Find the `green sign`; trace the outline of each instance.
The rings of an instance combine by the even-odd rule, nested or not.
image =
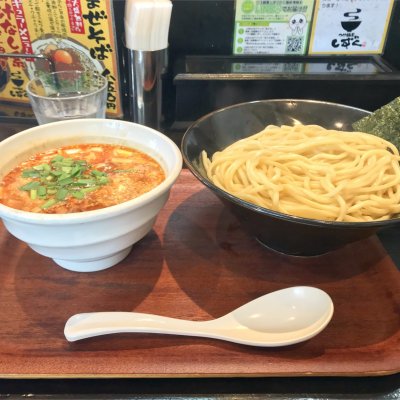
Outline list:
[[[313,12],[315,0],[236,0],[236,6],[233,54],[253,54],[302,55],[306,53],[309,38],[309,34]]]

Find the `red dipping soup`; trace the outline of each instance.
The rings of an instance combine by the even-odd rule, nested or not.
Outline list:
[[[0,203],[13,208],[30,212],[55,214],[79,212],[100,209],[121,203],[137,197],[149,191],[165,180],[165,172],[157,161],[145,153],[129,147],[109,144],[80,144],[57,148],[36,154],[13,169],[0,181]]]

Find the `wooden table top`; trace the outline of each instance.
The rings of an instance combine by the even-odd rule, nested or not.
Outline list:
[[[152,231],[134,247],[130,255],[121,263],[107,270],[91,273],[78,273],[62,269],[51,260],[37,254],[0,226],[0,378],[25,378],[40,377],[62,378],[173,377],[348,376],[367,376],[392,374],[400,370],[400,273],[378,239],[373,237],[320,257],[300,258],[279,255],[265,248],[243,231],[237,221],[214,195],[191,175],[189,171],[184,170],[172,190],[170,198],[160,214]],[[105,336],[72,343],[67,342],[63,334],[64,323],[72,314],[93,311],[136,311],[197,320],[215,318],[267,292],[295,285],[312,285],[327,291],[334,301],[335,311],[332,321],[322,333],[307,342],[282,348],[255,348],[211,339],[142,334],[122,334]]]

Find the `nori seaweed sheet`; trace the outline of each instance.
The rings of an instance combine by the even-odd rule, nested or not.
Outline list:
[[[371,114],[352,124],[354,130],[376,135],[394,144],[400,150],[400,96],[392,101]]]

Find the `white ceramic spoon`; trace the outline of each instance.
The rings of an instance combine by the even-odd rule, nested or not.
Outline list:
[[[64,333],[68,341],[73,341],[101,335],[127,332],[138,333],[170,334],[213,338],[247,345],[267,347],[283,346],[298,343],[311,338],[323,330],[329,322],[333,314],[333,304],[330,296],[320,289],[304,286],[299,286],[276,291],[258,298],[217,319],[205,321],[191,321],[155,315],[132,312],[100,312],[76,314],[66,322]]]

